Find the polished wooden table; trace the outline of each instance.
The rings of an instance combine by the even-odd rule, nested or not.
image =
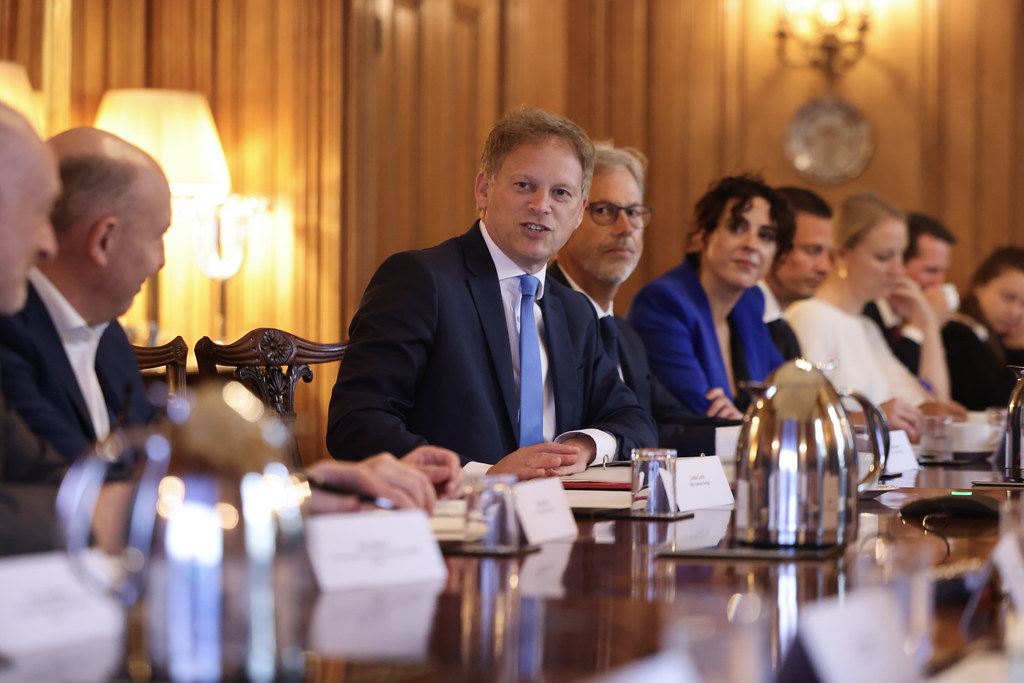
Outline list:
[[[589,678],[668,648],[686,648],[706,680],[772,680],[794,642],[802,604],[855,589],[857,554],[878,538],[901,544],[915,543],[933,550],[937,575],[949,577],[977,571],[998,539],[998,523],[978,520],[933,520],[924,527],[899,517],[898,506],[913,499],[971,487],[971,480],[994,480],[1000,476],[984,461],[967,467],[926,467],[900,480],[901,487],[859,505],[859,539],[838,556],[824,561],[749,561],[659,558],[659,551],[728,521],[729,512],[707,511],[687,521],[579,520],[580,534],[574,543],[545,545],[542,552],[514,558],[447,556],[449,579],[429,610],[410,610],[409,619],[422,618],[423,624],[379,637],[393,638],[395,655],[308,652],[306,672],[308,680],[339,681],[565,681]],[[930,668],[936,670],[962,656],[967,641],[958,627],[966,595],[939,589]],[[997,635],[998,616],[989,604],[989,614],[979,614],[981,635]],[[403,606],[392,601],[375,614],[382,621],[400,619]],[[975,490],[998,498],[1011,495],[1000,489]]]

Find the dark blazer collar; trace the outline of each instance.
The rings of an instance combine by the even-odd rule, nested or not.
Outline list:
[[[466,274],[466,282],[480,321],[500,390],[505,404],[507,416],[518,441],[519,427],[518,413],[519,409],[507,329],[501,293],[494,264],[482,235],[478,220],[472,228],[456,239],[462,250]]]
[[[30,337],[37,346],[40,355],[47,360],[48,370],[75,409],[78,420],[86,429],[91,440],[96,438],[90,414],[54,323],[40,296],[33,286],[29,284],[26,305],[18,315],[22,320]]]

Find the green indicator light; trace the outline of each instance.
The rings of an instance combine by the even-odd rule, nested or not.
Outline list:
[[[969,491],[950,491],[951,495],[958,496],[969,496],[973,495],[973,492]]]

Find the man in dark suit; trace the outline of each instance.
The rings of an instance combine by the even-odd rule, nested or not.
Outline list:
[[[57,157],[63,189],[53,209],[52,219],[58,242],[58,255],[29,272],[30,283],[26,307],[16,315],[0,318],[0,355],[4,393],[36,434],[49,441],[69,462],[120,424],[148,423],[155,411],[147,399],[131,346],[116,318],[127,310],[145,280],[164,265],[163,236],[170,224],[170,195],[167,182],[157,162],[142,150],[109,133],[91,128],[76,128],[57,135],[46,143]]]
[[[61,187],[53,155],[22,116],[0,102],[0,241],[5,246],[0,252],[0,313],[12,314],[24,305],[27,295],[27,273],[32,264],[53,258],[57,245],[49,219],[49,213]],[[52,550],[54,539],[56,486],[68,465],[50,445],[33,434],[5,399],[0,398],[0,555]],[[122,487],[108,485],[101,493],[101,505],[114,507],[114,499],[123,497]],[[107,528],[98,526],[93,530],[102,541],[108,537]]]
[[[589,202],[580,227],[559,252],[558,259],[547,270],[551,277],[586,295],[599,317],[603,341],[610,357],[617,361],[622,379],[635,393],[642,407],[651,414],[657,424],[659,446],[676,449],[680,456],[715,453],[715,427],[737,423],[697,415],[681,404],[664,386],[652,372],[642,340],[626,320],[613,314],[614,298],[621,284],[629,278],[639,261],[643,247],[643,230],[650,223],[652,211],[642,203],[647,159],[641,152],[632,148],[615,148],[610,143],[597,142],[595,169],[589,195]]]
[[[530,108],[508,114],[490,133],[474,190],[482,218],[467,232],[430,249],[396,254],[385,261],[372,278],[350,327],[350,339],[329,406],[327,448],[335,458],[358,460],[382,449],[399,455],[427,442],[456,450],[465,462],[484,463],[492,473],[509,472],[526,478],[579,471],[592,462],[628,455],[630,448],[655,444],[655,427],[602,349],[594,313],[585,298],[545,276],[547,263],[580,224],[593,168],[593,144],[572,121]]]
[[[802,187],[788,186],[775,189],[787,202],[794,216],[795,227],[792,242],[789,248],[777,252],[769,272],[759,285],[765,297],[764,320],[776,346],[785,358],[790,359],[800,356],[799,343],[792,329],[783,318],[784,311],[795,301],[812,297],[831,269],[831,254],[835,246],[833,212],[827,201],[812,191]]]

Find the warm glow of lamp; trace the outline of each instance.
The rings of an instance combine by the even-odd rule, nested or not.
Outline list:
[[[811,66],[822,70],[830,82],[835,80],[861,57],[865,51],[864,37],[868,29],[870,10],[869,0],[780,0],[779,26],[777,34],[779,59],[787,66],[800,67]]]
[[[160,163],[168,179],[173,200],[173,224],[191,227],[191,246],[203,275],[219,283],[218,337],[225,339],[226,281],[237,273],[242,263],[248,226],[266,211],[266,200],[232,195],[229,172],[214,120],[206,98],[198,92],[157,89],[123,89],[107,91],[101,101],[95,125],[119,136],[147,151]],[[166,237],[169,251],[179,251],[189,242],[183,231],[171,229]],[[159,318],[155,303],[149,310],[149,319]]]
[[[41,134],[42,129],[40,111],[38,101],[32,89],[26,69],[22,64],[9,61],[0,61],[0,100],[6,103],[24,115],[34,127],[37,132]]]
[[[230,178],[223,150],[210,108],[205,97],[197,92],[156,89],[121,89],[107,91],[101,101],[95,124],[99,128],[112,132],[147,151],[161,164],[167,176],[173,197],[192,197],[223,201],[230,193]]]

